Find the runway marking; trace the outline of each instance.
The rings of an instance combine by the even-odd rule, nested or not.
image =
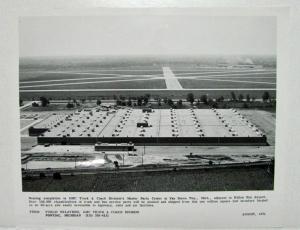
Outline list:
[[[55,73],[64,74],[75,75],[73,74],[80,75],[90,75],[103,76],[103,75],[106,77],[101,77],[101,79],[110,79],[113,78],[118,77],[122,78],[135,77],[154,77],[163,76],[163,74],[145,74],[141,75],[125,74],[100,73],[80,72],[76,72],[66,71],[68,72],[60,71],[41,71],[41,73]],[[227,76],[229,76],[236,77],[236,76],[233,75],[238,75],[237,77],[255,74],[269,74],[276,73],[275,71],[263,72],[256,73],[259,71],[255,70],[250,70],[252,71],[232,71],[228,72],[224,71],[220,72],[202,72],[180,73],[176,74],[177,78],[180,78],[180,76],[184,76],[193,75],[190,77],[205,77],[207,76],[201,76],[210,73],[223,73],[225,74],[217,75],[208,75],[207,77]],[[38,83],[41,82],[55,82],[70,81],[91,80],[96,79],[100,79],[100,78],[94,77],[95,78],[79,78],[57,79],[44,80],[26,81],[20,81],[20,84]],[[37,73],[40,71],[33,71],[31,72]],[[241,75],[236,73],[241,72]],[[105,76],[105,75],[109,75],[111,76]],[[137,70],[135,71],[139,71],[141,70]],[[117,70],[120,71],[122,70]],[[252,72],[254,73],[249,73]]]
[[[48,80],[30,81],[23,81],[19,83],[22,84],[35,83],[50,82],[54,82],[69,81],[73,81],[90,80],[94,80],[99,79],[97,80],[103,79],[107,79],[122,78],[139,77],[148,77],[150,76],[138,75],[140,76],[135,75],[131,76],[127,76],[123,75],[125,76],[107,77],[92,77],[74,78],[61,79],[53,80]],[[150,77],[162,77],[162,75],[153,75]]]
[[[85,78],[72,78],[64,79],[46,80],[28,81],[21,81],[20,84],[36,83],[49,82],[55,82],[72,81],[88,80],[99,79],[111,79],[116,78],[113,76],[109,76],[111,77],[103,77]],[[139,77],[160,77],[164,76],[162,74],[160,75],[114,75],[122,78]]]
[[[118,72],[121,71],[125,72],[128,71],[137,72],[142,71],[146,71],[161,72],[161,69],[93,69],[91,70],[85,70],[84,72],[72,71],[40,71],[35,71],[37,70],[30,71],[22,70],[19,72],[28,73],[83,73],[87,71],[89,72],[92,71],[107,71],[109,72],[114,71]],[[104,72],[103,74],[105,74]]]
[[[185,77],[176,77],[179,79],[199,79],[199,80],[203,78],[212,79],[230,79],[228,80],[233,79],[276,79],[276,77],[242,77],[238,76],[226,77],[213,77],[213,78],[209,76],[189,76]]]
[[[201,80],[206,81],[216,81],[229,82],[244,83],[262,84],[267,84],[276,85],[276,83],[266,82],[250,81],[244,81],[236,80],[220,79],[214,79],[206,78],[203,78],[199,79],[195,79],[193,80],[203,81]]]
[[[63,83],[53,84],[36,85],[22,86],[19,87],[20,89],[29,88],[43,87],[54,86],[74,85],[83,85],[87,84],[104,83],[112,83],[119,82],[136,81],[147,81],[152,80],[163,79],[163,77],[153,77],[155,78],[139,79],[128,79],[118,80],[100,81],[82,82]]]
[[[114,71],[118,72],[123,71],[123,72],[130,71],[136,72],[143,71],[154,71],[161,72],[161,70],[138,70],[134,69],[132,70],[93,70],[81,72],[75,71],[20,71],[20,73],[32,73],[49,74],[53,73],[60,74],[68,74],[73,75],[71,74],[86,75],[102,75],[123,76],[136,76],[136,74],[129,74],[109,73],[97,73],[97,71]],[[206,71],[191,70],[193,71],[185,70],[175,70],[175,72],[177,71],[181,71],[180,73],[174,73],[179,76],[180,75],[200,74],[215,73],[239,73],[237,72],[246,73],[256,72],[269,73],[276,73],[276,71],[272,70],[266,70],[262,69],[264,70],[232,70],[212,71]],[[145,76],[158,75],[163,75],[160,73],[156,73],[154,74],[141,74]],[[183,71],[187,71],[185,72],[181,72]]]
[[[218,71],[214,72],[216,71],[206,72],[192,72],[176,73],[175,71],[175,75],[178,76],[184,76],[188,75],[199,74],[203,75],[211,73],[216,73],[233,74],[231,73],[235,74],[239,73],[244,74],[242,73],[257,74],[255,73],[260,74],[269,74],[276,73],[276,71],[266,71],[260,70],[262,71],[256,71],[258,70],[254,71],[253,70],[251,71]]]
[[[171,89],[169,90],[176,89],[182,89],[182,87],[180,83],[173,73],[171,69],[168,67],[163,67],[163,72],[166,85],[167,89]]]
[[[198,78],[205,77],[228,77],[226,78],[234,77],[239,76],[237,77],[242,76],[254,75],[258,75],[267,74],[265,73],[242,73],[240,74],[235,73],[231,74],[223,74],[207,75],[206,76],[200,75],[188,76],[191,77],[200,77]],[[187,77],[185,77],[185,78],[189,78]],[[276,76],[275,77],[276,79]]]
[[[112,76],[110,77],[104,77],[86,78],[71,78],[65,79],[47,80],[28,81],[21,81],[20,83],[21,85],[33,83],[53,82],[57,82],[74,81],[88,80],[105,79],[113,79],[116,77],[112,77]],[[228,75],[228,77],[214,75],[211,75],[207,76],[197,76],[177,77],[177,79],[190,79],[214,77],[217,78],[244,78],[246,77],[238,76],[232,76]],[[138,75],[140,76],[132,75],[120,75],[119,77],[123,78],[138,77],[146,77],[150,76],[155,77],[159,77],[163,75]],[[257,78],[262,78],[260,79],[267,78],[277,78],[275,77],[250,77],[254,79]],[[134,80],[136,79],[131,79]],[[116,79],[115,81],[117,81]]]

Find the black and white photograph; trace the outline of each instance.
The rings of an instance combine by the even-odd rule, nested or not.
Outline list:
[[[20,119],[22,192],[185,192],[274,190],[277,56],[277,21],[275,16],[257,16],[203,15],[193,12],[188,14],[148,11],[141,15],[138,10],[132,9],[123,14],[107,14],[92,16],[23,16],[19,18],[19,101]]]

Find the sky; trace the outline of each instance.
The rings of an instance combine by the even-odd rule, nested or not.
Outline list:
[[[240,17],[186,15],[182,16],[178,15],[156,15],[146,14],[141,16],[131,15],[116,15],[67,17],[21,17],[19,23],[19,48],[21,57],[48,56],[85,56],[98,55],[96,56],[117,55],[190,55],[194,56],[209,55],[276,55],[276,17],[262,17],[256,16],[246,17]]]

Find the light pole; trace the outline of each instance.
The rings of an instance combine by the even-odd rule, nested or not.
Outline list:
[[[143,164],[143,152],[142,154],[142,166]]]
[[[142,166],[143,164],[143,157],[145,154],[145,143],[144,145],[144,149],[142,153]]]

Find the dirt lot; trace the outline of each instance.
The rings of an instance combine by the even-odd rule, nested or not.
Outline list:
[[[35,137],[24,136],[22,137],[21,138],[21,151],[24,151],[29,150],[35,145],[37,145],[37,138]]]
[[[242,113],[252,122],[257,126],[258,126],[260,130],[261,130],[267,135],[268,143],[272,146],[276,145],[275,144],[275,131],[276,117],[276,113],[269,112],[261,110],[241,110]]]
[[[34,123],[35,120],[31,119],[21,119],[20,124],[21,129],[22,129],[31,124]]]
[[[224,169],[195,170],[191,171],[178,171],[159,173],[161,172],[133,173],[92,174],[88,175],[62,176],[62,180],[53,180],[51,176],[41,179],[23,179],[23,191],[52,191],[61,192],[65,191],[80,192],[100,192],[104,191],[115,192],[148,192],[153,191],[157,192],[178,191],[236,191],[259,190],[273,190],[273,176],[272,169],[257,166],[249,168],[246,167],[231,169],[232,168]]]

